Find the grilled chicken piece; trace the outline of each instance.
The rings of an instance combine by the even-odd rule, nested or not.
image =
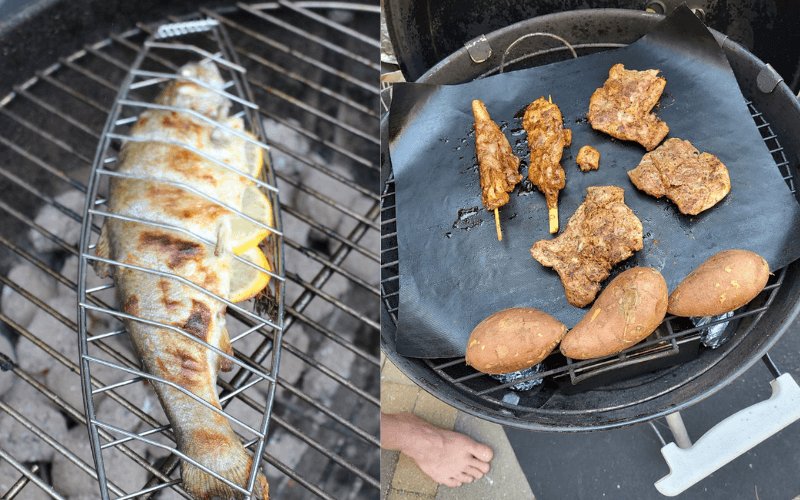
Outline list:
[[[508,140],[496,123],[492,120],[484,103],[479,100],[472,100],[476,143],[476,151],[480,172],[480,180],[483,204],[488,211],[493,211],[509,202],[509,194],[523,177],[519,174],[519,159],[513,152]]]
[[[641,71],[625,69],[624,65],[616,64],[609,70],[609,77],[601,88],[595,91],[590,100],[588,119],[593,129],[604,132],[618,139],[638,142],[650,152],[662,141],[669,131],[667,124],[657,118],[651,111],[658,101],[667,82],[664,78],[657,76],[659,71],[655,69]]]
[[[666,196],[676,204],[682,214],[695,215],[714,206],[730,192],[730,180],[727,168],[716,156],[708,153],[701,153],[688,141],[675,138],[671,138],[652,152],[646,153],[637,167],[628,172],[628,176],[637,188],[656,198]]]
[[[599,168],[600,152],[591,146],[587,145],[581,147],[576,158],[576,162],[581,170],[581,171],[586,172],[593,170],[597,170]]]
[[[562,115],[558,106],[541,96],[527,107],[523,117],[523,126],[527,133],[528,144],[531,152],[528,175],[529,179],[545,196],[549,212],[550,233],[558,232],[558,201],[559,191],[565,187],[565,173],[560,164],[564,148],[570,146],[572,137],[571,130],[564,128]]]
[[[624,202],[624,189],[614,186],[588,187],[586,198],[569,220],[565,231],[554,240],[539,240],[531,247],[531,255],[544,266],[554,268],[560,276],[568,303],[578,307],[584,307],[592,302],[600,290],[600,283],[609,276],[612,267],[643,248],[643,235],[641,222],[633,212]]]
[[[246,141],[185,112],[150,110],[141,114],[130,135],[147,142],[128,141],[123,147],[117,171],[158,180],[144,180],[112,177],[108,202],[110,212],[189,230],[215,245],[208,245],[180,231],[107,217],[96,251],[98,256],[164,273],[175,274],[221,297],[229,297],[232,255],[229,241],[231,222],[235,214],[218,204],[163,181],[179,182],[237,208],[249,182],[238,174],[169,141],[182,141],[245,172],[252,151]],[[174,330],[125,318],[125,324],[146,372],[178,385],[220,410],[216,386],[218,372],[231,370],[232,362],[191,339],[195,336],[227,354],[233,354],[225,324],[225,303],[177,280],[121,266],[99,263],[95,268],[101,276],[113,275],[122,311],[134,317],[171,326]],[[231,427],[227,418],[205,407],[173,386],[153,381],[154,388],[172,426],[179,451],[236,484],[246,488],[253,459]],[[166,87],[156,102],[172,106],[191,109],[243,132],[242,118],[227,117],[229,99],[187,80],[177,80]],[[238,491],[183,460],[180,469],[184,488],[196,499],[243,498]],[[180,75],[196,78],[212,88],[224,89],[224,82],[213,63],[184,65]],[[268,499],[268,485],[264,474],[257,473],[254,498]]]

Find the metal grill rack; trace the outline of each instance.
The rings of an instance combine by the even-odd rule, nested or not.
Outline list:
[[[761,294],[749,304],[728,318],[718,319],[698,328],[686,318],[667,316],[661,326],[645,341],[616,355],[581,361],[569,359],[556,352],[543,362],[543,368],[535,373],[503,383],[468,366],[463,358],[424,360],[426,366],[442,379],[467,395],[504,414],[510,412],[523,420],[527,411],[535,409],[540,413],[564,414],[565,409],[551,410],[543,407],[552,391],[542,387],[567,386],[567,390],[575,390],[570,387],[596,377],[596,382],[602,380],[601,375],[611,376],[605,380],[615,381],[614,373],[639,365],[643,373],[664,366],[657,363],[679,355],[692,348],[696,350],[703,329],[726,322],[729,328],[736,328],[735,336],[743,336],[753,329],[773,301],[783,282],[786,269],[781,269],[774,274]],[[390,173],[384,185],[381,200],[382,220],[381,243],[381,295],[392,323],[397,326],[400,284],[397,233],[395,214],[395,189],[394,176]],[[790,163],[776,135],[763,115],[748,100],[747,105],[765,143],[791,192],[796,193]],[[547,62],[574,55],[573,48],[579,51],[618,48],[625,44],[577,44],[535,51],[516,58],[507,65],[513,65],[543,56]],[[511,391],[512,386],[541,378],[545,382],[528,391]],[[483,73],[480,78],[498,73],[501,68],[494,68]],[[617,375],[617,380],[625,375]]]
[[[85,351],[93,380],[94,409],[105,416],[87,414],[105,467],[96,470],[89,450],[42,423],[32,409],[0,397],[0,415],[54,458],[20,459],[0,442],[0,468],[15,470],[18,479],[0,493],[10,499],[42,490],[55,499],[74,494],[58,479],[65,466],[84,484],[98,479],[112,498],[146,497],[155,498],[189,497],[181,488],[173,437],[141,370],[120,325],[97,331],[115,322],[101,319],[95,308],[108,309],[113,292],[109,282],[97,282],[91,269],[67,269],[65,262],[76,261],[82,251],[67,230],[80,228],[85,194],[90,193],[91,230],[98,231],[103,213],[102,181],[94,204],[94,186],[87,184],[97,143],[106,136],[111,158],[128,125],[150,99],[144,97],[188,59],[184,51],[164,47],[158,37],[187,37],[210,54],[193,55],[191,59],[213,56],[233,63],[220,62],[234,86],[225,90],[253,102],[258,109],[239,102],[250,131],[264,125],[277,185],[280,189],[285,257],[274,262],[271,288],[281,283],[283,259],[286,263],[284,289],[273,288],[273,298],[285,294],[285,317],[278,307],[268,308],[264,316],[229,306],[229,325],[238,323],[239,331],[231,330],[239,368],[217,381],[225,412],[257,432],[233,425],[253,451],[266,433],[263,454],[272,495],[277,498],[361,498],[377,496],[379,484],[377,310],[379,294],[376,277],[369,271],[378,261],[379,198],[372,188],[378,177],[378,95],[377,32],[378,6],[341,2],[297,2],[281,1],[198,12],[167,32],[145,24],[94,43],[37,73],[0,101],[0,207],[5,223],[0,232],[0,277],[4,290],[0,317],[14,343],[14,352],[6,352],[0,343],[1,377],[13,377],[13,390],[32,391],[66,420],[69,434],[85,438],[86,415],[74,395],[61,389],[64,382],[79,385],[78,331],[85,327]],[[30,280],[46,280],[72,303],[71,309],[31,288]],[[10,296],[33,312],[34,324],[5,306]],[[111,413],[137,432],[118,432],[126,427],[109,427]],[[21,277],[10,272],[22,262],[31,271]],[[81,316],[75,317],[74,303],[85,292]],[[41,372],[33,368],[33,356],[51,367]],[[129,84],[134,93],[119,101],[115,96]],[[102,129],[108,117],[116,114],[114,131]],[[35,325],[40,316],[50,327],[45,331]],[[141,68],[129,83],[124,80],[133,68]],[[251,98],[242,89],[245,81],[254,90]],[[83,250],[89,250],[95,236],[85,239]],[[281,373],[274,375],[280,350]],[[112,374],[127,371],[123,379]]]

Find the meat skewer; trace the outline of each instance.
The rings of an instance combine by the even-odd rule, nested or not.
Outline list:
[[[476,154],[479,166],[483,205],[489,211],[494,211],[495,223],[498,241],[502,241],[502,231],[500,225],[498,208],[509,202],[509,194],[523,177],[519,174],[519,159],[512,151],[509,141],[497,125],[491,118],[485,105],[481,100],[472,100],[472,107],[476,140]]]
[[[562,115],[557,105],[553,104],[551,98],[540,97],[528,106],[523,117],[523,126],[527,133],[528,144],[531,152],[528,175],[529,179],[545,196],[548,208],[549,224],[549,232],[553,234],[558,232],[558,199],[559,191],[565,187],[565,173],[560,164],[564,148],[570,146],[572,135],[570,129],[564,128]]]

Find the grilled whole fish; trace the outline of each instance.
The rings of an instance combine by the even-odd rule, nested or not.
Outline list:
[[[97,274],[113,276],[122,312],[144,320],[170,325],[172,329],[126,318],[125,323],[146,372],[179,386],[221,410],[216,388],[217,372],[231,370],[232,362],[177,331],[181,330],[229,354],[233,354],[225,320],[226,305],[212,296],[171,277],[140,271],[126,265],[174,274],[221,297],[229,298],[231,262],[230,226],[235,214],[221,205],[205,198],[203,194],[238,209],[249,180],[215,162],[214,158],[245,172],[257,156],[253,146],[242,138],[187,112],[149,109],[141,114],[130,135],[136,138],[123,144],[117,171],[139,179],[112,177],[109,188],[108,207],[111,213],[143,219],[163,225],[159,226],[107,217],[96,250],[98,256],[119,261],[127,266],[97,264]],[[225,418],[168,384],[152,383],[174,431],[179,451],[234,483],[246,488],[253,460]],[[242,118],[228,116],[229,100],[206,87],[222,89],[224,82],[213,62],[184,65],[180,74],[188,79],[171,82],[157,98],[156,103],[193,110],[244,134]],[[180,464],[184,489],[197,499],[242,497],[240,492],[184,460]],[[258,472],[254,498],[268,499],[268,485],[265,476]],[[176,145],[177,141],[190,145],[203,155]],[[179,229],[191,231],[210,244],[197,239]],[[191,82],[189,78],[204,82],[204,86]]]

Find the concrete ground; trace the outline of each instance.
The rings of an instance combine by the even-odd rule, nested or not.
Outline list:
[[[496,424],[479,419],[461,412],[437,399],[413,383],[388,359],[382,357],[381,378],[381,409],[386,413],[411,412],[437,426],[461,432],[493,448],[494,454],[490,472],[478,481],[456,488],[438,485],[422,472],[410,458],[397,452],[381,450],[381,498],[389,500],[460,500],[481,499],[514,500],[532,500],[534,496],[502,427]]]

